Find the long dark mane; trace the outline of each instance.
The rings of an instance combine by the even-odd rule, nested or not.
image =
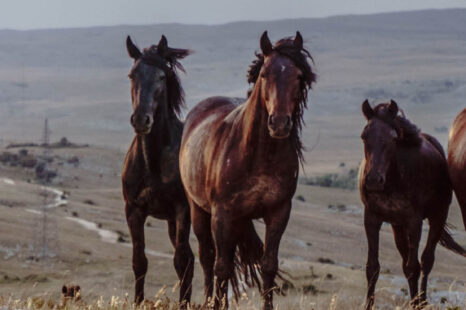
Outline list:
[[[398,143],[403,146],[420,146],[422,142],[421,130],[418,127],[405,117],[404,113],[401,109],[399,114],[395,118],[389,117],[386,112],[388,109],[389,103],[382,103],[377,105],[374,109],[375,117],[382,120],[391,126],[397,132],[398,136]]]
[[[185,72],[184,68],[178,60],[188,56],[191,52],[186,49],[180,49],[167,47],[163,55],[160,55],[157,44],[144,49],[140,59],[146,63],[157,67],[163,70],[166,76],[167,96],[168,103],[167,106],[169,112],[173,112],[175,115],[179,116],[182,108],[184,108],[184,91],[181,85],[177,71],[178,69]]]
[[[304,161],[303,154],[304,147],[300,139],[300,134],[304,123],[303,116],[304,111],[307,107],[308,91],[312,89],[312,85],[316,80],[317,76],[313,71],[308,59],[314,64],[313,58],[308,50],[304,48],[301,49],[296,47],[292,37],[287,37],[278,41],[272,49],[279,54],[285,56],[292,60],[297,67],[302,71],[302,76],[300,80],[300,88],[299,103],[293,115],[292,120],[294,124],[290,135],[300,160],[302,163]],[[259,74],[264,63],[264,55],[261,53],[256,53],[256,58],[249,67],[247,78],[248,83],[255,83],[259,77]]]

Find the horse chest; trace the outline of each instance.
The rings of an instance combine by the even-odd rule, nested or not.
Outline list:
[[[274,206],[292,197],[293,194],[286,181],[283,177],[275,175],[265,175],[258,175],[250,177],[238,188],[234,191],[232,187],[230,200],[233,205],[247,209],[265,207]],[[291,179],[289,183],[293,183]]]
[[[393,223],[397,223],[402,222],[410,217],[414,215],[414,211],[408,199],[399,195],[390,195],[392,196],[373,194],[368,194],[368,203],[367,208],[372,212],[376,214],[380,217],[385,221]]]
[[[179,175],[178,154],[172,148],[168,147],[164,147],[161,153],[159,166],[160,172],[160,176],[162,183],[166,184],[175,181]]]

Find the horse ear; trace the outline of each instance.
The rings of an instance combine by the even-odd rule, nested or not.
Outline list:
[[[392,117],[396,117],[398,113],[399,109],[397,104],[392,98],[388,107],[388,111],[391,115]]]
[[[126,41],[126,45],[129,56],[135,60],[139,59],[141,55],[141,53],[139,49],[132,41],[129,35],[128,34]]]
[[[263,55],[267,56],[268,55],[272,52],[273,48],[271,43],[268,37],[267,30],[266,32],[265,30],[260,39],[260,45]]]
[[[293,43],[297,48],[301,50],[302,48],[303,50],[303,40],[302,36],[299,31],[297,31]]]
[[[67,287],[64,285],[63,284],[62,291],[63,294],[67,294]]]
[[[168,49],[168,45],[166,37],[163,35],[162,35],[160,40],[157,46],[157,52],[160,56],[164,57],[167,55]]]
[[[369,120],[374,116],[374,112],[367,99],[362,103],[362,112],[364,116],[365,116],[367,120]]]

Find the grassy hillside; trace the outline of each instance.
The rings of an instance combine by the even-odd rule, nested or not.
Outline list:
[[[131,106],[127,74],[132,64],[126,53],[123,41],[129,33],[141,48],[157,43],[162,33],[168,37],[169,45],[193,49],[194,53],[183,61],[187,74],[180,75],[186,92],[187,110],[203,98],[214,95],[245,96],[248,87],[245,74],[257,48],[259,35],[266,29],[273,40],[301,31],[314,58],[318,81],[311,94],[302,137],[306,148],[304,170],[293,204],[292,215],[280,249],[280,266],[292,275],[295,286],[289,290],[288,297],[276,297],[278,309],[347,309],[360,307],[364,299],[366,246],[362,217],[362,206],[350,172],[358,167],[362,154],[360,134],[365,122],[359,108],[365,97],[374,102],[394,98],[412,121],[446,145],[448,129],[455,115],[466,105],[466,10],[457,9],[383,14],[264,22],[240,22],[214,26],[173,24],[30,31],[0,30],[0,152],[20,150],[4,148],[11,142],[40,142],[44,117],[48,116],[53,142],[64,136],[74,142],[92,144],[89,148],[66,148],[53,150],[53,167],[60,174],[50,186],[65,193],[66,204],[53,208],[50,216],[57,223],[59,256],[45,263],[31,260],[31,246],[40,218],[36,211],[43,203],[44,190],[34,179],[34,170],[0,163],[0,297],[0,307],[39,309],[50,297],[52,304],[60,304],[60,289],[63,284],[78,284],[82,286],[83,302],[70,308],[127,309],[125,294],[133,298],[133,276],[131,268],[131,246],[123,210],[120,182],[122,160],[133,135],[129,121]],[[154,302],[161,298],[160,309],[166,309],[165,297],[154,297],[161,288],[167,286],[166,294],[171,301],[177,298],[176,277],[171,258],[173,250],[168,239],[166,222],[150,219],[146,229],[149,269],[146,281],[146,295]],[[466,306],[465,259],[438,247],[428,296],[437,310]],[[408,302],[407,287],[390,227],[385,224],[382,229],[380,255],[382,270],[376,293],[378,309],[406,308]],[[466,234],[462,228],[458,205],[453,202],[449,217],[456,239],[466,245]],[[193,301],[198,304],[202,301],[202,274],[200,266],[195,266]],[[257,309],[259,304],[258,291],[250,290],[240,309]],[[341,188],[314,186],[330,180],[338,181]],[[28,148],[29,153],[39,157],[40,148]],[[196,238],[191,234],[191,246],[197,250]],[[79,165],[67,161],[75,156],[79,157]],[[263,226],[259,221],[256,228],[263,234]]]

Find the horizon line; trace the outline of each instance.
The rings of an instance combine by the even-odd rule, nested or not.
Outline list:
[[[83,26],[46,27],[30,28],[0,28],[0,31],[26,32],[31,31],[41,31],[64,30],[73,30],[97,28],[126,27],[136,27],[159,26],[169,25],[192,26],[203,26],[207,27],[226,26],[241,23],[260,23],[275,22],[295,20],[321,20],[335,18],[347,17],[385,15],[405,13],[411,13],[431,11],[443,11],[462,10],[466,11],[466,8],[462,7],[454,7],[450,8],[430,8],[411,10],[405,10],[385,11],[370,13],[338,14],[319,17],[296,17],[272,19],[254,20],[241,20],[229,21],[218,23],[194,23],[172,22],[153,23],[143,24],[124,23],[120,24],[107,24]]]

